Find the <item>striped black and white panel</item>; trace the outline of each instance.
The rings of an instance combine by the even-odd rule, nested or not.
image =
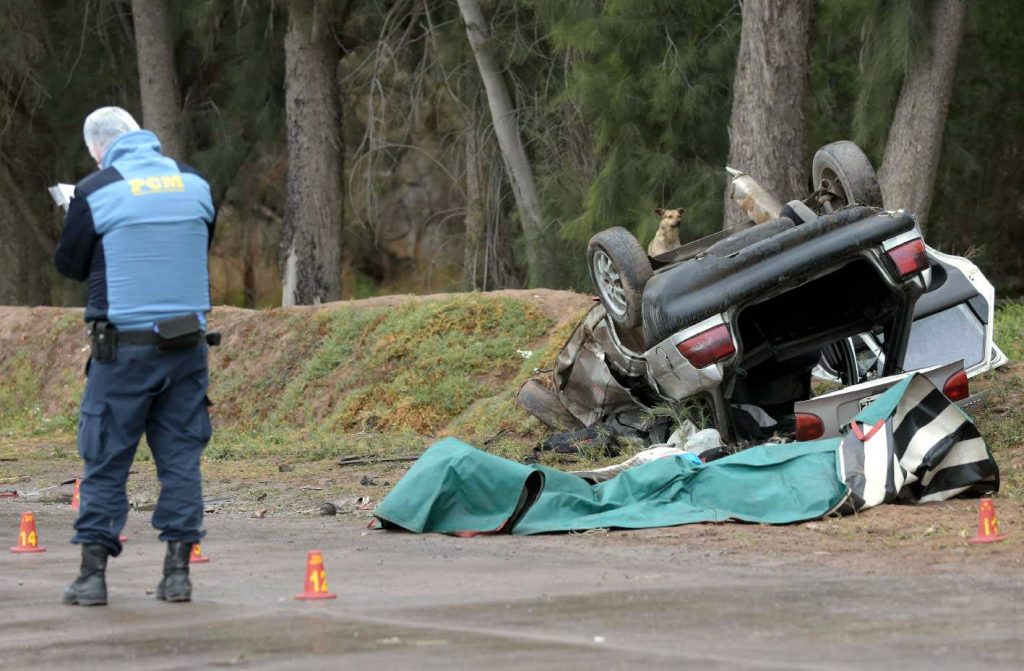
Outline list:
[[[858,431],[848,430],[839,449],[839,475],[850,489],[852,508],[859,510],[883,503],[899,500],[911,502],[944,500],[965,492],[982,493],[999,490],[998,468],[985,443],[970,418],[922,375],[915,375],[892,413],[881,426],[858,425]]]

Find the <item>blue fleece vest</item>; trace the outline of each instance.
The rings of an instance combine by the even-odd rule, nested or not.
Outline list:
[[[205,326],[205,313],[210,310],[209,277],[207,256],[216,221],[209,185],[193,168],[162,155],[159,140],[149,131],[141,130],[122,135],[107,147],[100,170],[77,184],[54,259],[59,271],[71,278],[90,282],[85,320],[106,319],[122,330],[152,330],[156,321],[196,313]]]

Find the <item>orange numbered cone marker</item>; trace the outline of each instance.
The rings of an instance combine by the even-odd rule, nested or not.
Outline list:
[[[35,524],[34,515],[31,511],[22,512],[18,540],[18,545],[10,548],[10,552],[15,553],[38,553],[45,552],[45,547],[40,546]]]
[[[193,543],[192,550],[190,556],[190,564],[207,563],[211,559],[202,555],[201,550],[200,543]]]
[[[321,550],[313,550],[308,553],[306,575],[303,594],[295,595],[294,599],[301,600],[335,599],[337,595],[329,592],[323,561],[323,556]]]
[[[991,498],[984,498],[980,500],[979,509],[979,517],[977,534],[968,540],[968,542],[974,544],[999,542],[1006,539],[1006,536],[999,533],[999,528],[993,501]]]
[[[80,489],[81,479],[75,479],[72,497],[70,506],[72,511],[80,511]]]

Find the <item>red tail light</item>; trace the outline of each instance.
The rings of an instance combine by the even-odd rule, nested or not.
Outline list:
[[[722,360],[736,352],[728,325],[720,324],[689,338],[675,345],[679,352],[696,368],[700,369]]]
[[[961,370],[950,377],[945,383],[943,389],[943,394],[952,401],[958,401],[966,398],[970,395],[968,378],[966,372]]]
[[[920,272],[928,268],[929,264],[924,242],[920,237],[888,250],[887,255],[894,265],[900,276],[904,278]]]
[[[825,433],[824,421],[816,415],[808,413],[795,413],[796,427],[796,438],[800,441],[806,441],[818,439]]]

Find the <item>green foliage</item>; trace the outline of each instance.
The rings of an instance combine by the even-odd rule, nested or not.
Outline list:
[[[1024,71],[1024,18],[1019,4],[1010,0],[993,0],[985,3],[968,3],[967,30],[962,44],[945,133],[934,201],[929,219],[927,237],[933,246],[958,254],[969,254],[995,285],[1000,297],[1020,297],[1024,291],[1024,207],[1024,180],[1024,91],[1019,74]]]
[[[999,308],[996,314],[994,340],[1011,361],[1024,361],[1024,304],[1018,303],[1012,303]]]
[[[918,58],[929,49],[931,32],[932,4],[929,0],[875,0],[871,8],[867,2],[853,3],[844,8],[850,25],[862,25],[861,59],[853,127],[853,138],[869,155],[877,157],[876,166],[881,164],[891,116],[897,102],[904,73],[912,59]]]
[[[272,2],[240,2],[236,0],[212,0],[201,3],[173,3],[179,28],[176,43],[176,60],[185,108],[184,120],[191,142],[190,159],[210,181],[216,203],[226,198],[245,204],[264,199],[272,201],[283,193],[283,187],[269,188],[253,168],[260,168],[259,157],[281,151],[284,125],[284,61],[283,38],[286,25],[286,6]]]
[[[592,151],[599,169],[587,188],[579,215],[563,226],[564,237],[582,244],[597,231],[617,224],[634,231],[645,242],[654,234],[651,210],[657,206],[688,208],[681,235],[689,239],[716,230],[721,222],[723,167],[728,148],[727,128],[723,121],[729,117],[730,91],[740,25],[738,7],[732,2],[673,2],[669,0],[644,0],[635,2],[603,2],[531,3],[550,26],[551,39],[563,56],[575,59],[562,98],[578,106],[584,123],[593,137]]]

